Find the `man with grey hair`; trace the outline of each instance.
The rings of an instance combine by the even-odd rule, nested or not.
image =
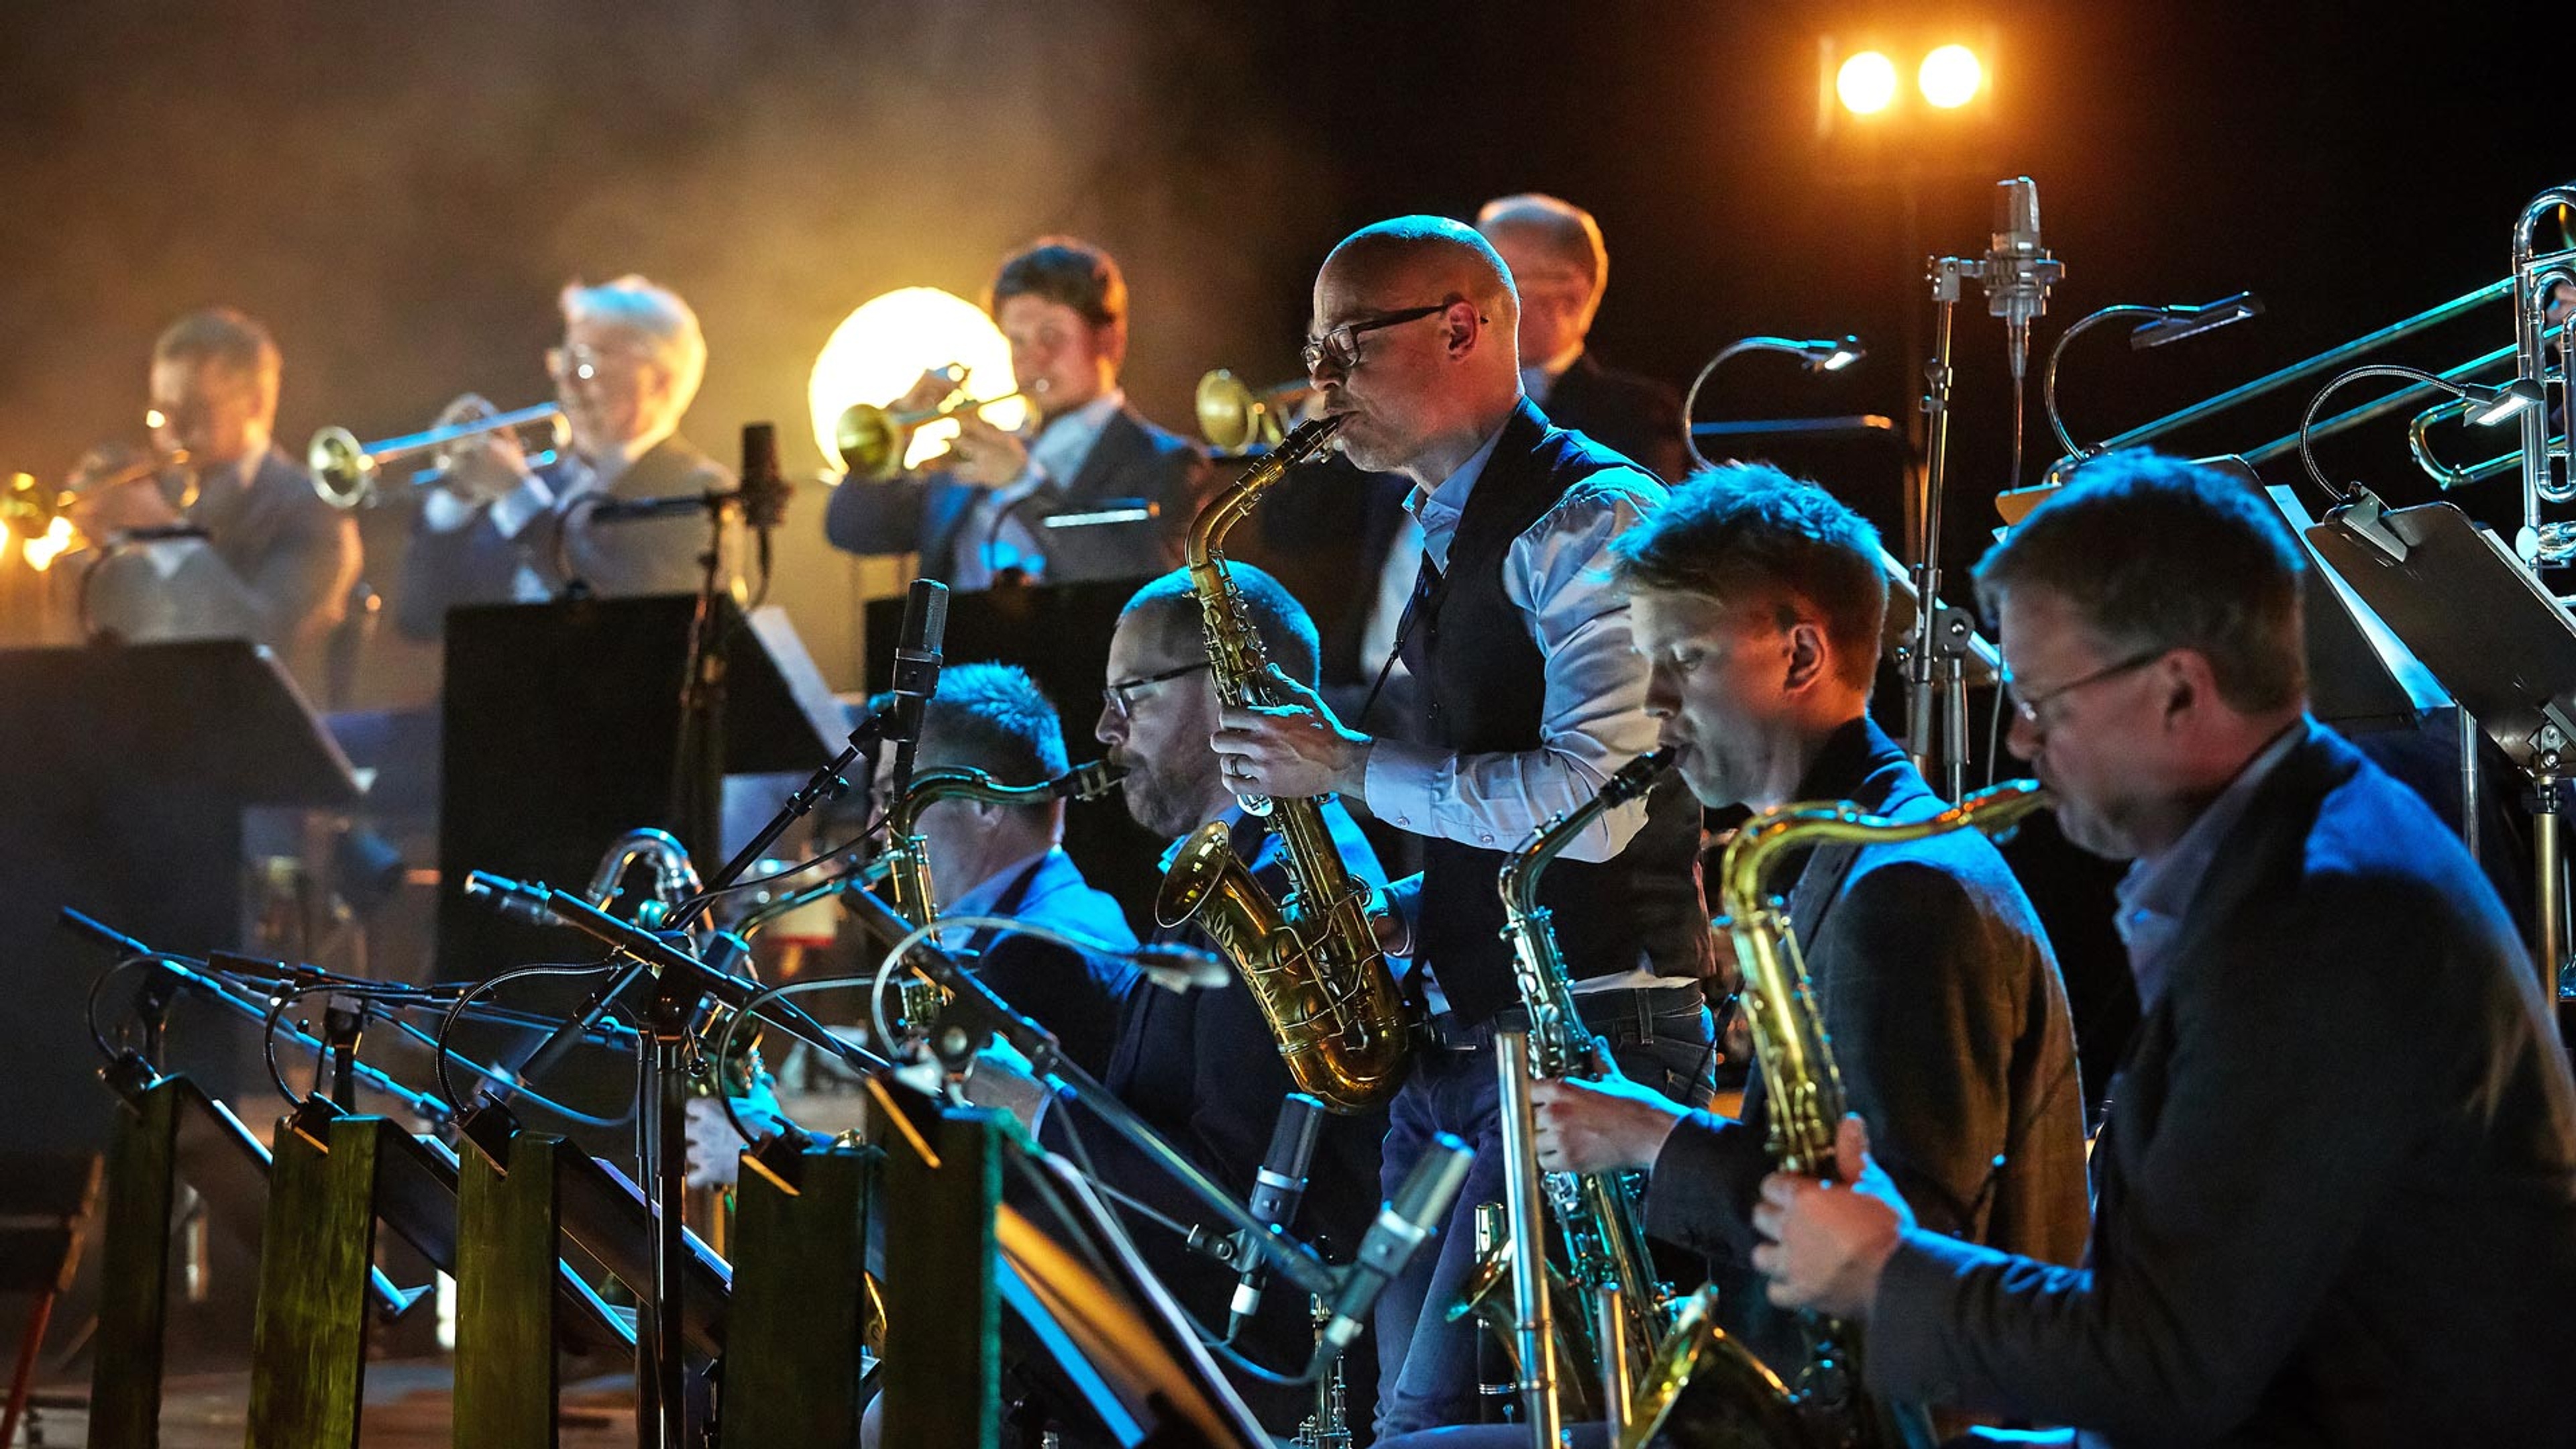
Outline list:
[[[554,461],[533,463],[503,434],[459,452],[441,486],[427,495],[418,515],[396,593],[396,621],[407,635],[431,639],[441,632],[446,611],[459,604],[549,600],[575,584],[609,596],[690,592],[699,587],[710,528],[702,517],[595,518],[603,503],[689,497],[732,488],[732,473],[682,440],[677,430],[705,374],[707,347],[696,316],[680,296],[637,275],[628,275],[598,286],[568,285],[560,295],[565,338],[545,356],[570,433],[570,447]],[[489,402],[468,394],[440,414],[442,425],[491,414]],[[728,519],[718,567],[731,563],[736,526]]]
[[[1865,1178],[1870,1133],[1846,1120],[1836,1162],[1859,1192],[1782,1174],[1767,1179],[1753,1219],[1772,1301],[1865,1325],[1868,1385],[1879,1393],[2076,1426],[2086,1444],[2524,1444],[2576,1442],[2576,1403],[2559,1377],[2576,1344],[2576,1090],[2540,979],[2495,894],[2452,832],[2418,799],[2307,714],[2299,544],[2260,495],[2203,466],[2134,449],[2091,461],[1977,566],[1979,600],[1997,619],[2014,712],[2009,744],[2050,790],[2066,837],[2094,853],[2131,861],[2116,917],[2142,1001],[2142,1019],[2110,1088],[2110,1118],[2091,1156],[2098,1210],[2083,1266],[2046,1266],[1915,1228],[1894,1191]]]
[[[1582,433],[1641,464],[1667,481],[1678,481],[1687,467],[1679,393],[1663,382],[1603,365],[1588,347],[1588,337],[1606,291],[1609,258],[1601,229],[1589,211],[1549,194],[1525,193],[1491,200],[1477,213],[1476,228],[1506,261],[1521,299],[1519,347],[1525,389],[1557,425]]]
[[[1375,737],[1346,727],[1312,692],[1289,686],[1282,707],[1224,709],[1215,741],[1236,794],[1356,796],[1384,823],[1425,837],[1423,873],[1388,890],[1397,938],[1426,1011],[1424,1041],[1392,1106],[1381,1180],[1391,1191],[1442,1131],[1463,1136],[1479,1153],[1436,1252],[1421,1253],[1379,1302],[1382,1434],[1472,1419],[1477,1412],[1476,1324],[1447,1321],[1445,1310],[1472,1268],[1475,1203],[1499,1198],[1501,1160],[1494,1033],[1520,1005],[1495,880],[1506,851],[1596,794],[1612,772],[1653,746],[1645,662],[1632,650],[1627,596],[1609,579],[1610,541],[1666,499],[1665,487],[1625,458],[1552,424],[1525,395],[1517,350],[1518,298],[1503,261],[1476,231],[1450,219],[1414,215],[1361,228],[1333,250],[1316,279],[1306,362],[1327,414],[1343,419],[1336,441],[1355,466],[1406,475],[1424,539],[1418,587],[1398,637],[1424,701],[1409,727]],[[1588,1027],[1605,1036],[1626,1074],[1678,1098],[1696,1097],[1712,1034],[1700,983],[1708,956],[1696,861],[1700,813],[1684,788],[1668,779],[1644,799],[1606,813],[1565,848],[1541,888]]]
[[[174,321],[155,344],[148,376],[155,447],[186,452],[185,464],[91,495],[72,508],[70,519],[84,535],[106,547],[94,567],[74,561],[58,573],[74,582],[86,571],[91,625],[131,641],[240,637],[271,646],[299,666],[311,666],[317,639],[342,617],[346,595],[360,572],[360,544],[354,521],[321,502],[304,471],[272,443],[282,371],[281,352],[262,323],[230,307],[214,307]],[[85,459],[71,486],[130,466],[124,454],[103,448]],[[203,529],[203,537],[128,542],[181,526]]]

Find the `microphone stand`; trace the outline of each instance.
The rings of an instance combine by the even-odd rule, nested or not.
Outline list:
[[[1927,422],[1926,458],[1917,499],[1922,539],[1913,578],[1919,607],[1906,661],[1908,700],[1907,753],[1923,776],[1953,802],[1964,797],[1966,783],[1964,654],[1974,621],[1944,601],[1940,595],[1942,506],[1946,488],[1955,311],[1964,281],[1985,276],[1986,261],[1943,256],[1932,260],[1929,276],[1937,309],[1934,352],[1925,369],[1925,391],[1920,403]]]

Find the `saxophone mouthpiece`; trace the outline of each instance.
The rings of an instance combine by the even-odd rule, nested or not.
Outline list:
[[[1054,793],[1060,798],[1087,801],[1098,799],[1118,787],[1126,772],[1104,758],[1075,766],[1057,780]]]
[[[1643,795],[1673,766],[1678,754],[1678,747],[1666,745],[1639,756],[1615,772],[1605,784],[1600,796],[1605,806],[1613,807],[1627,803]]]

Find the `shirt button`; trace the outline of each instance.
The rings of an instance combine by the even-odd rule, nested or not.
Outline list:
[[[1480,835],[1480,841],[1485,844],[1493,844],[1494,838],[1490,833]]]
[[[1401,826],[1410,826],[1411,822],[1409,815],[1405,815],[1396,817],[1396,823]]]

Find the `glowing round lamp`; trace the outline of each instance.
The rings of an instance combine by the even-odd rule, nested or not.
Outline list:
[[[856,402],[887,406],[910,390],[925,371],[954,365],[965,372],[961,399],[1006,394],[1015,387],[1008,343],[989,317],[973,303],[934,287],[911,287],[889,292],[864,303],[838,325],[817,357],[809,379],[809,407],[815,439],[826,458],[837,462],[836,428],[843,412]],[[940,453],[959,428],[954,420],[924,423],[913,432],[904,454],[907,467]],[[1004,429],[1017,429],[1028,415],[1025,402],[1013,398],[979,410],[985,419]]]
[[[1866,115],[1881,112],[1893,102],[1897,88],[1897,74],[1892,61],[1882,52],[1865,50],[1846,59],[1836,72],[1836,92],[1843,105],[1852,113]]]
[[[1918,74],[1919,87],[1926,102],[1935,108],[1952,109],[1965,105],[1975,97],[1983,82],[1982,66],[1974,52],[1964,45],[1948,44],[1936,48],[1923,59]]]

